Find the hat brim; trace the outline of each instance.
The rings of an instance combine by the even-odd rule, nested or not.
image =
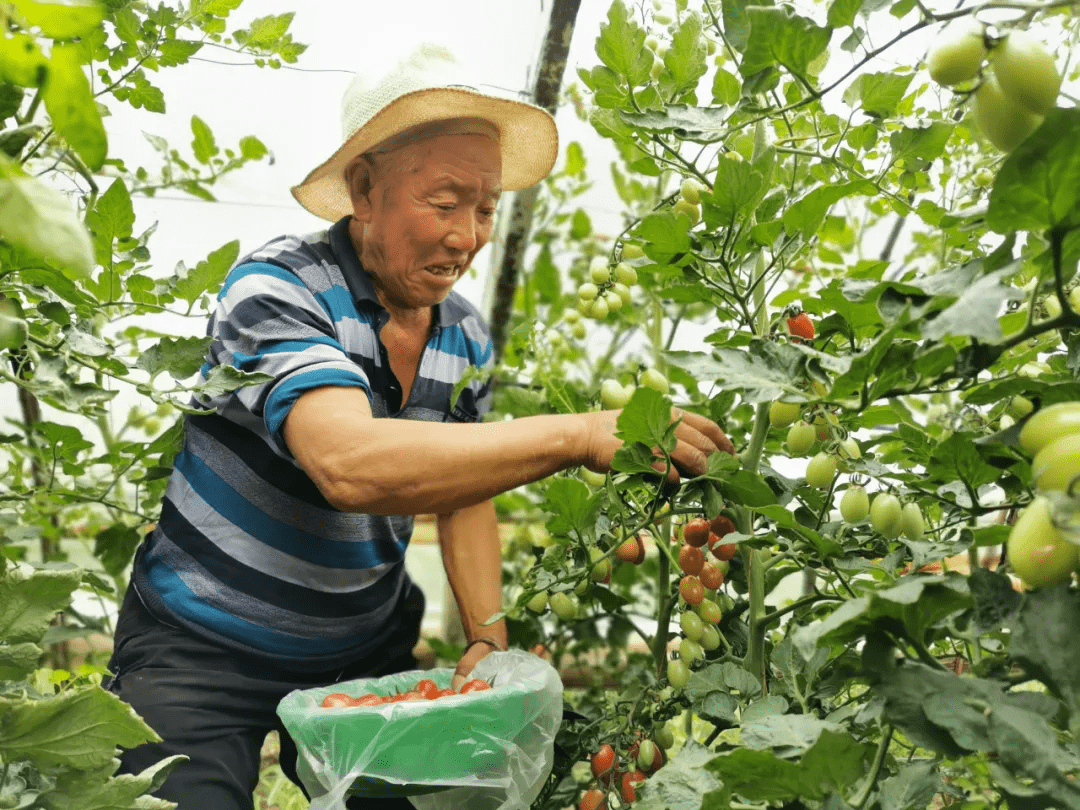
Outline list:
[[[353,159],[392,137],[415,127],[437,121],[462,118],[484,119],[499,129],[502,166],[501,182],[504,190],[517,190],[530,187],[546,177],[554,165],[558,151],[558,132],[553,118],[546,110],[528,103],[495,97],[463,88],[430,88],[402,95],[386,106],[355,132],[330,158],[310,172],[303,182],[291,189],[294,198],[307,210],[323,219],[334,222],[352,213],[353,208],[345,177],[345,168]]]

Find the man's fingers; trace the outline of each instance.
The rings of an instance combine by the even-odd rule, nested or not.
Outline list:
[[[673,419],[682,419],[682,425],[692,429],[700,438],[692,438],[690,433],[686,433],[686,438],[707,454],[718,450],[729,453],[734,455],[734,447],[731,441],[717,424],[708,418],[692,412],[676,408],[672,412]]]
[[[672,455],[672,460],[679,470],[692,476],[703,475],[708,469],[707,453],[692,444],[677,437],[676,447]]]

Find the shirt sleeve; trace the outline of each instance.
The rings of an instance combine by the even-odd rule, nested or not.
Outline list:
[[[370,397],[370,383],[362,367],[351,360],[340,341],[331,311],[294,273],[277,265],[253,261],[236,267],[226,277],[207,331],[212,340],[207,362],[203,368],[204,379],[216,365],[229,365],[241,371],[266,373],[272,379],[205,400],[200,404],[263,434],[280,452],[291,457],[282,434],[282,426],[292,406],[303,393],[324,386],[360,387]]]

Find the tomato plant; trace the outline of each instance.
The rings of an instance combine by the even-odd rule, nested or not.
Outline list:
[[[1075,269],[1080,250],[1080,119],[1069,77],[1057,92],[1058,71],[1080,34],[1074,6],[1026,4],[1020,22],[927,2],[612,2],[596,42],[596,62],[577,71],[576,107],[615,148],[615,164],[597,167],[589,150],[572,144],[537,205],[542,224],[500,368],[496,404],[504,415],[583,412],[601,406],[603,380],[615,380],[626,398],[617,421],[622,446],[603,480],[571,470],[499,502],[502,509],[544,521],[553,543],[506,555],[507,613],[512,635],[592,672],[585,686],[568,690],[569,713],[558,738],[570,764],[609,744],[621,773],[633,773],[630,747],[663,723],[680,730],[659,771],[635,788],[637,800],[673,807],[827,808],[1080,806],[1074,735],[1080,704],[1066,684],[1080,662],[1069,634],[1080,606],[1069,547],[1027,549],[1032,503],[1047,481],[1034,457],[1073,431],[1050,417],[1079,402],[1080,294]],[[735,456],[711,455],[704,475],[670,475],[673,407],[714,418],[734,443]],[[587,338],[556,344],[545,337],[585,291],[596,301],[625,264],[635,271],[631,302],[589,323]],[[1008,48],[1023,45],[1026,30],[1054,57],[1042,103],[1029,107],[1011,81]],[[524,607],[533,593],[578,587],[590,580],[572,629]],[[590,581],[595,551],[608,556],[636,534],[648,534],[650,554],[640,566],[617,566],[607,582]],[[617,221],[603,221],[582,190],[610,170],[620,209]],[[555,769],[536,807],[555,810],[579,798],[568,766]],[[1050,526],[1071,546],[1066,493],[1061,488],[1044,493],[1056,506]],[[1029,559],[1064,560],[1046,585]],[[695,784],[694,797],[674,800],[670,784]],[[708,547],[701,570],[688,550]],[[654,368],[668,385],[645,384]]]

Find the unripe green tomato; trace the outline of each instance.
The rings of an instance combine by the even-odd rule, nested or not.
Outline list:
[[[591,589],[592,583],[588,578],[586,578],[579,581],[575,587],[574,590],[575,595],[579,597],[584,597],[589,591]]]
[[[612,286],[609,295],[613,293],[618,297],[621,306],[628,307],[632,304],[632,296],[630,288],[622,282],[615,282]]]
[[[578,310],[571,308],[565,308],[562,314],[562,320],[571,325],[580,323],[581,319],[581,314]]]
[[[890,493],[879,493],[874,499],[870,509],[871,524],[874,531],[891,540],[899,536],[902,523],[902,508],[898,498]]]
[[[650,72],[650,76],[654,79],[658,79],[664,68],[664,64],[658,53],[657,57],[653,63]]]
[[[631,287],[637,283],[638,279],[638,274],[634,267],[625,262],[620,262],[615,269],[616,280],[627,287]]]
[[[549,599],[551,611],[560,619],[568,622],[573,620],[577,617],[578,609],[577,602],[571,596],[564,592],[558,592],[552,595]]]
[[[1006,411],[1015,421],[1023,418],[1033,411],[1033,403],[1025,397],[1017,395],[1011,398],[1007,406]]]
[[[646,36],[645,45],[647,49],[655,51],[659,44],[659,41],[657,37],[653,35]]]
[[[769,414],[770,425],[774,428],[783,428],[788,427],[794,423],[799,416],[802,407],[797,403],[790,403],[777,400],[770,405]]]
[[[1032,479],[1038,488],[1044,490],[1067,491],[1073,479],[1080,474],[1080,432],[1055,439],[1045,446],[1035,455],[1031,465]]]
[[[591,304],[588,314],[593,318],[597,320],[602,320],[609,314],[609,305],[606,296],[596,298]]]
[[[1062,309],[1059,301],[1055,295],[1051,294],[1042,299],[1042,303],[1047,313],[1047,319],[1053,319],[1058,317],[1062,314]]]
[[[652,740],[646,739],[641,741],[638,748],[637,765],[642,771],[649,772],[655,771],[658,766],[657,759],[657,745]]]
[[[639,382],[643,385],[665,395],[669,393],[670,389],[670,385],[668,380],[664,374],[654,368],[648,368],[640,374]]]
[[[656,13],[653,18],[656,23],[660,25],[670,25],[672,21],[672,17],[668,14]]]
[[[985,26],[969,15],[955,20],[946,25],[931,44],[926,61],[928,71],[932,80],[941,85],[952,86],[975,78],[987,53],[985,41]]]
[[[1067,296],[1070,306],[1074,311],[1080,311],[1080,284],[1071,288],[1068,293]]]
[[[629,260],[641,258],[645,255],[642,247],[636,244],[630,243],[623,243],[622,248],[622,258]]]
[[[526,607],[533,613],[541,614],[545,612],[548,606],[548,595],[546,591],[541,591],[537,593],[526,603]]]
[[[581,301],[592,301],[597,298],[599,291],[597,285],[590,282],[585,282],[578,287],[578,296]]]
[[[991,73],[985,77],[979,88],[972,96],[972,117],[977,127],[991,144],[1005,152],[1011,151],[1039,127],[1042,122],[1042,116],[1031,112],[1007,97],[1002,90],[996,77]]]
[[[840,511],[843,518],[846,522],[853,524],[859,523],[867,517],[870,507],[869,498],[863,486],[853,485],[844,493],[840,503]]]
[[[605,474],[595,472],[583,467],[580,472],[583,480],[592,487],[602,487],[605,485],[607,476]]]
[[[590,561],[594,564],[590,573],[590,578],[595,582],[601,582],[606,580],[610,577],[612,566],[610,559],[605,557],[604,552],[594,546],[589,548],[589,553]]]
[[[1002,414],[998,421],[998,430],[1003,431],[1011,427],[1015,424],[1016,420],[1015,420],[1007,414]]]
[[[591,763],[588,761],[578,761],[571,767],[571,775],[575,783],[581,785],[585,785],[592,781],[593,777],[591,769]]]
[[[908,539],[912,541],[917,541],[921,540],[925,532],[925,523],[919,506],[913,502],[908,502],[902,507],[901,522],[901,533]]]
[[[679,648],[680,658],[688,663],[703,660],[704,654],[702,647],[699,643],[688,638],[683,638],[680,642]]]
[[[583,340],[587,334],[587,330],[584,324],[578,323],[573,325],[572,332],[573,337],[578,340]]]
[[[700,204],[701,200],[701,193],[704,189],[701,183],[691,178],[687,178],[682,182],[680,192],[682,199],[691,205],[696,206]]]
[[[623,385],[616,380],[608,378],[604,380],[601,385],[600,394],[601,404],[604,409],[609,410],[621,409],[626,405],[631,397],[633,389]]]
[[[1069,581],[1080,560],[1078,547],[1067,541],[1053,525],[1049,499],[1038,495],[1021,513],[1011,530],[1007,542],[1007,559],[1013,570],[1029,588],[1059,585]]]
[[[823,452],[818,452],[808,463],[805,474],[806,481],[809,486],[821,489],[828,489],[835,477],[837,469],[837,460],[836,456]]]
[[[712,625],[704,625],[702,635],[699,642],[703,650],[710,651],[717,649],[720,645],[720,639],[719,632],[716,626]]]
[[[22,314],[20,306],[14,301],[10,299],[0,299],[0,349],[11,349],[18,348],[24,345],[28,338],[28,326]]]
[[[787,433],[786,444],[789,455],[793,457],[804,456],[810,449],[816,440],[816,435],[813,426],[803,420],[799,420],[792,424]]]
[[[1080,402],[1062,402],[1043,407],[1029,418],[1021,430],[1019,437],[1020,446],[1028,454],[1035,455],[1053,440],[1076,433],[1080,433]]]
[[[672,688],[676,690],[681,690],[685,688],[689,680],[690,673],[687,663],[680,659],[670,659],[667,665],[667,679]]]
[[[673,208],[676,213],[680,212],[686,214],[690,220],[692,226],[697,224],[700,220],[701,212],[699,207],[688,202],[680,198],[675,204]]]
[[[614,312],[620,310],[623,305],[623,298],[615,291],[610,289],[604,293],[604,300],[607,304],[609,312]]]
[[[680,626],[683,633],[686,637],[694,641],[700,641],[704,627],[702,619],[695,613],[689,610],[681,612],[680,621]]]
[[[1054,59],[1040,39],[1029,31],[1013,29],[998,46],[994,55],[994,71],[1001,89],[1009,99],[1031,113],[1044,116],[1055,105],[1063,79],[1056,69]]]
[[[814,417],[812,425],[815,431],[815,438],[819,441],[827,441],[831,436],[831,427],[827,418],[823,414],[819,414]]]
[[[673,732],[667,723],[656,723],[653,728],[653,738],[657,745],[664,749],[669,749],[674,746],[675,741]]]
[[[590,278],[592,282],[598,285],[605,284],[610,281],[611,275],[610,268],[605,264],[601,266],[594,265],[590,267]]]
[[[718,46],[716,41],[711,39],[706,39],[707,47],[707,55],[713,55],[717,52]]]
[[[711,599],[707,598],[702,600],[695,608],[702,620],[707,625],[716,625],[722,620],[722,611],[718,604]]]

